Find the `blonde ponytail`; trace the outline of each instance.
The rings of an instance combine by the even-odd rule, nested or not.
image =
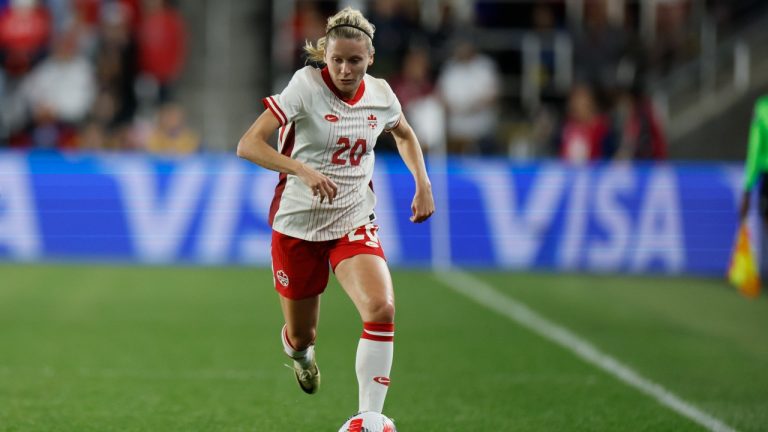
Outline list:
[[[319,63],[325,63],[325,51],[328,38],[340,39],[338,38],[365,40],[370,53],[374,54],[374,49],[372,44],[375,28],[362,14],[359,10],[347,7],[328,19],[326,27],[326,35],[318,39],[315,46],[309,41],[305,42],[304,50],[307,55],[308,60]]]

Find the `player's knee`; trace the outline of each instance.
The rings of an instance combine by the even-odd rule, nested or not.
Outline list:
[[[394,322],[395,312],[395,306],[393,301],[387,300],[381,301],[375,301],[371,303],[369,311],[370,321],[377,322]]]
[[[288,333],[288,337],[293,348],[297,350],[297,351],[301,351],[307,348],[314,343],[316,335],[316,331],[313,327],[312,329],[298,330],[298,329]]]

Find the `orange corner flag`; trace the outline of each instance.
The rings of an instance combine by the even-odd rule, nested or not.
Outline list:
[[[741,293],[748,297],[754,298],[758,296],[760,292],[761,281],[752,246],[748,229],[746,223],[742,223],[739,229],[728,272],[728,278],[731,284],[738,288]]]

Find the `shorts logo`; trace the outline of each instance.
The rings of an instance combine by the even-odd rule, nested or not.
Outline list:
[[[368,125],[371,129],[375,129],[377,126],[377,117],[374,115],[372,114],[368,116]]]
[[[334,123],[332,122],[336,122],[340,119],[338,117],[332,114],[326,114],[324,118],[328,121]]]
[[[388,377],[378,376],[373,378],[374,381],[385,386],[389,386],[390,382],[390,378]]]
[[[289,279],[286,273],[282,270],[278,270],[276,273],[276,276],[278,280],[282,286],[287,287],[289,283]]]

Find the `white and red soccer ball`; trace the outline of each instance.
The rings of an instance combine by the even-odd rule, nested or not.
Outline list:
[[[341,428],[338,432],[397,432],[393,421],[384,415],[376,412],[363,412],[351,417]]]

